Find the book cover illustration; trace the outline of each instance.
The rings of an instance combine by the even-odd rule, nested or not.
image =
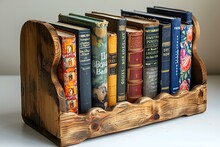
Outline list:
[[[63,80],[61,76],[61,78],[63,81],[64,90],[65,96],[67,99],[66,103],[68,111],[69,112],[73,112],[78,113],[78,100],[77,81],[77,74],[76,55],[76,42],[75,37],[68,37],[60,36],[62,51],[61,49],[62,54],[61,63],[62,67],[61,71],[63,75]],[[58,71],[60,71],[60,68],[58,68]]]
[[[107,105],[108,100],[107,95],[107,53],[107,31],[106,26],[99,25],[93,30],[95,31],[92,35],[92,78],[92,82],[93,92],[92,90],[93,98],[93,106],[99,106],[97,107],[107,108],[108,104]]]
[[[95,107],[100,107],[104,109],[106,109],[108,105],[107,100],[108,102],[107,91],[108,91],[107,84],[107,34],[107,30],[108,22],[105,20],[98,19],[86,16],[76,14],[72,13],[69,13],[69,15],[64,15],[60,14],[59,17],[59,22],[70,23],[68,24],[79,25],[84,27],[88,27],[91,29],[91,33],[92,37],[91,36],[92,52],[91,58],[92,60],[92,106]]]
[[[75,34],[76,38],[76,49],[77,69],[77,82],[79,106],[79,113],[86,113],[92,106],[92,94],[91,89],[92,91],[91,84],[91,32],[89,28],[81,27],[80,26],[67,24],[67,23],[56,22],[54,23],[49,23],[55,28]],[[83,91],[87,91],[88,92],[83,92]]]
[[[108,21],[108,26],[107,30],[111,32],[113,32],[117,34],[117,102],[125,101],[126,99],[126,57],[127,59],[126,50],[126,19],[123,17],[115,15],[99,12],[92,11],[91,13],[85,13],[86,16],[95,17],[93,18],[103,19],[107,21]]]
[[[180,45],[181,49],[180,50],[180,77],[179,81],[180,85],[180,89],[183,90],[183,89],[188,90],[190,89],[191,77],[191,72],[192,48],[192,41],[193,25],[181,25],[181,41]]]

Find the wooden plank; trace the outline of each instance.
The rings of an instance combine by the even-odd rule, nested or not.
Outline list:
[[[193,43],[192,54],[193,52],[192,59],[192,80],[191,87],[194,87],[195,85],[202,84],[207,82],[207,70],[205,65],[203,61],[199,55],[197,47],[197,45],[200,35],[200,27],[198,22],[195,16],[193,16]]]
[[[206,100],[207,90],[206,84],[194,87],[192,91],[181,91],[176,94],[172,96],[172,95],[166,93],[162,93],[157,96],[156,100],[146,97],[141,98],[137,103],[133,104],[126,102],[122,102],[117,105],[112,111],[106,111],[100,108],[94,108],[89,111],[86,115],[79,115],[72,113],[65,113],[61,114],[60,118],[61,136],[61,145],[64,146],[81,142],[88,138],[91,138],[113,133],[135,128],[154,123],[171,119],[182,116],[188,116],[204,112],[206,109]]]
[[[49,24],[42,22],[31,20],[33,21],[28,21],[23,25],[21,33],[21,70],[21,76],[22,98],[22,115],[25,122],[28,118],[29,122],[35,123],[33,125],[37,127],[47,131],[58,138],[60,137],[59,120],[59,116],[60,112],[59,107],[58,96],[54,81],[58,81],[56,73],[56,67],[59,61],[61,54],[59,40],[55,30]]]

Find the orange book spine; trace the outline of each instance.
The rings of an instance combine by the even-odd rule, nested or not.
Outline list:
[[[117,74],[116,70],[117,66],[117,37],[116,33],[110,33],[109,31],[108,36],[108,106],[111,107],[115,106],[117,101],[116,96],[117,98]]]
[[[66,106],[67,112],[71,112],[78,113],[78,97],[77,82],[77,78],[76,51],[76,39],[74,34],[70,35],[72,36],[59,35],[59,32],[58,34],[60,38],[61,46],[61,51],[62,53],[60,65],[58,67],[58,75],[60,78],[61,83],[63,84],[65,96],[66,98]]]

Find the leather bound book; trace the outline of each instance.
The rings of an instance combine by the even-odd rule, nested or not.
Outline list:
[[[142,96],[142,87],[143,79],[142,81],[143,65],[143,33],[142,29],[135,28],[130,26],[127,26],[126,30],[127,36],[127,100],[131,102],[133,102],[137,99]]]
[[[68,15],[64,15],[60,14],[59,17],[59,22],[61,22],[75,25],[79,25],[85,27],[89,27],[91,30],[92,53],[91,57],[92,61],[92,106],[95,107],[100,107],[104,109],[106,109],[108,105],[107,103],[108,101],[107,92],[108,94],[107,79],[108,75],[107,74],[107,30],[108,22],[105,20],[97,19],[90,17],[80,15],[71,13]]]
[[[136,16],[148,19],[156,19],[162,22],[170,23],[171,25],[171,52],[170,74],[170,93],[172,94],[176,93],[179,89],[179,68],[180,66],[179,61],[180,43],[180,31],[181,19],[179,18],[160,15],[149,13],[138,11],[133,12],[131,11],[127,11],[121,10],[121,15],[126,16]]]
[[[116,100],[117,94],[117,62],[117,35],[116,33],[108,32],[108,106],[111,107],[115,106],[117,102],[117,98]]]
[[[147,96],[152,98],[156,96],[157,95],[158,77],[158,52],[159,32],[159,21],[157,20],[150,19],[152,20],[150,20],[138,17],[125,17],[127,21],[127,25],[138,28],[143,30],[143,77],[143,96]]]
[[[59,30],[57,30],[57,33],[60,39],[61,45],[61,53],[62,53],[61,57],[61,61],[59,66],[63,68],[58,68],[58,72],[61,72],[57,75],[63,77],[60,77],[62,84],[64,88],[64,92],[66,99],[66,104],[67,112],[73,112],[78,113],[78,100],[77,81],[77,77],[76,50],[76,41],[75,34],[70,34],[66,32]]]
[[[86,16],[88,16],[100,19],[104,19],[108,21],[109,22],[108,26],[108,30],[117,34],[117,75],[117,102],[120,102],[125,100],[126,98],[126,58],[126,19],[123,17],[105,13],[97,12],[93,12],[91,13],[85,13]]]
[[[127,101],[131,102],[131,103],[135,102],[138,98],[142,97],[142,82],[141,80],[138,84],[138,82],[134,83],[128,83],[127,86],[127,94],[129,97],[128,96]]]
[[[92,101],[91,82],[91,36],[90,29],[74,25],[72,25],[64,23],[57,22],[55,23],[50,23],[51,25],[57,29],[59,29],[70,32],[75,34],[76,38],[76,43],[77,71],[78,94],[79,104],[79,112],[80,114],[88,112],[88,111],[92,106]],[[61,67],[58,67],[58,71],[60,68]]]

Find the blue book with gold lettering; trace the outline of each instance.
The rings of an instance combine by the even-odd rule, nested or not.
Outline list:
[[[131,12],[133,11],[127,11],[121,10],[121,15],[124,16],[136,16],[146,18],[150,18],[157,19],[161,22],[166,22],[171,23],[171,56],[170,73],[171,73],[170,78],[170,93],[172,94],[176,93],[179,89],[179,66],[180,68],[179,60],[180,42],[180,31],[181,19],[179,18],[172,17],[160,15],[137,11]]]
[[[91,30],[91,46],[92,50],[91,54],[92,66],[92,83],[91,81],[92,87],[92,106],[95,107],[100,107],[104,109],[108,108],[108,101],[107,92],[108,94],[107,81],[108,74],[107,71],[107,30],[108,22],[105,20],[98,19],[86,16],[76,14],[72,13],[69,13],[69,15],[65,15],[59,14],[59,22],[61,22],[75,25],[79,25],[85,27],[89,27]],[[84,91],[82,92],[86,92],[88,91]]]
[[[193,31],[192,18],[192,12],[188,11],[175,9],[171,8],[162,7],[154,6],[154,8],[147,7],[147,12],[156,14],[160,14],[175,17],[180,17],[182,22],[181,23],[181,28],[180,51],[180,75],[179,80],[180,88],[178,89],[190,90],[191,76],[191,69],[192,51],[192,42],[193,34],[192,29]]]
[[[158,60],[159,58],[158,67],[158,93],[165,92],[170,93],[170,55],[171,37],[171,24],[169,23],[160,23],[159,28],[159,49]]]
[[[76,37],[76,46],[77,70],[77,83],[78,89],[79,109],[79,113],[86,113],[92,106],[92,98],[91,93],[92,95],[91,88],[91,42],[90,29],[74,25],[67,24],[65,23],[58,22],[54,23],[51,23],[51,24],[54,28],[69,32],[74,33]]]

